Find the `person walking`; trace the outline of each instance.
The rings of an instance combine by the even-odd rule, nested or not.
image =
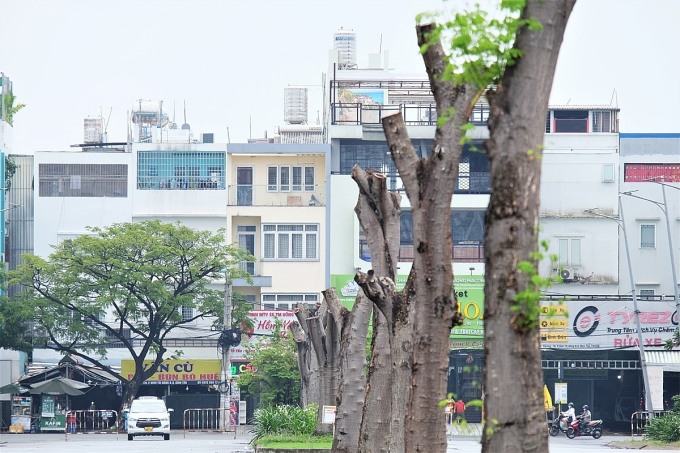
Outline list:
[[[458,423],[460,423],[465,419],[465,415],[464,415],[466,408],[465,404],[462,399],[459,399],[455,402],[454,407],[454,416],[458,421]]]

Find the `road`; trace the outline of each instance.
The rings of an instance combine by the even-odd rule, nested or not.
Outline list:
[[[66,453],[149,453],[154,450],[159,451],[181,451],[185,453],[244,453],[253,451],[249,444],[250,434],[240,434],[235,437],[233,433],[186,433],[186,439],[181,431],[173,431],[169,442],[159,437],[139,438],[129,443],[125,434],[80,434],[70,435],[67,441],[63,434],[13,434],[3,433],[0,437],[0,453],[31,453],[35,452]],[[614,452],[607,444],[617,440],[630,439],[626,436],[604,436],[600,439],[584,438],[569,439],[564,436],[550,437],[550,453],[572,453],[576,450],[580,453]],[[446,453],[481,453],[480,438],[467,436],[465,437],[451,437]],[[668,453],[668,450],[652,450],[645,448],[646,453]]]

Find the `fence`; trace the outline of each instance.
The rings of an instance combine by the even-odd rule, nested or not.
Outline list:
[[[186,437],[186,432],[199,431],[234,432],[234,437],[236,437],[238,426],[238,412],[227,408],[191,408],[185,410],[183,414],[183,427],[184,437]]]
[[[633,440],[635,436],[640,436],[644,435],[644,432],[649,423],[650,419],[654,417],[662,416],[668,413],[668,411],[640,411],[634,412],[631,416],[631,437]]]
[[[103,433],[118,434],[120,430],[125,428],[119,422],[119,415],[117,411],[113,410],[74,410],[66,412],[66,425],[65,434],[67,438],[69,434],[84,433]]]

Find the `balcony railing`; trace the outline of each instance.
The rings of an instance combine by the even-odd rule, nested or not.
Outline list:
[[[282,190],[276,187],[268,185],[232,185],[228,186],[228,206],[274,206],[303,207],[326,206],[326,194],[325,185],[298,185],[292,184],[287,187],[288,190]]]
[[[400,111],[407,125],[430,126],[436,126],[437,122],[436,104],[407,104],[393,105],[350,103],[332,103],[331,114],[331,121],[333,125],[380,125],[384,117]],[[470,118],[470,123],[477,125],[486,125],[489,115],[489,108],[485,105],[475,105]]]
[[[451,252],[451,258],[452,262],[480,262],[484,261],[484,245],[476,241],[459,241],[454,243]],[[414,259],[414,246],[403,244],[400,245],[398,262],[412,262]],[[359,246],[361,259],[365,261],[371,261],[370,249],[366,240],[360,240]]]

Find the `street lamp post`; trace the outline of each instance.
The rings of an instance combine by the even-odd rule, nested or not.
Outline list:
[[[633,194],[634,191],[623,192],[622,194],[628,196],[652,203],[661,209],[665,216],[668,241],[669,245],[671,269],[673,282],[673,292],[675,303],[677,316],[680,316],[680,289],[679,291],[677,276],[675,262],[675,251],[673,247],[672,236],[669,217],[668,208],[664,186],[666,185],[662,184],[663,199],[663,203],[642,197]]]
[[[653,411],[649,382],[646,358],[640,323],[640,312],[638,305],[634,278],[631,260],[622,204],[621,199],[621,194],[618,198],[620,218],[609,216],[595,212],[596,208],[585,211],[596,216],[606,218],[616,222],[623,232],[629,275],[632,289],[631,293],[634,307],[638,344],[641,365],[643,377],[645,400],[647,410]]]

